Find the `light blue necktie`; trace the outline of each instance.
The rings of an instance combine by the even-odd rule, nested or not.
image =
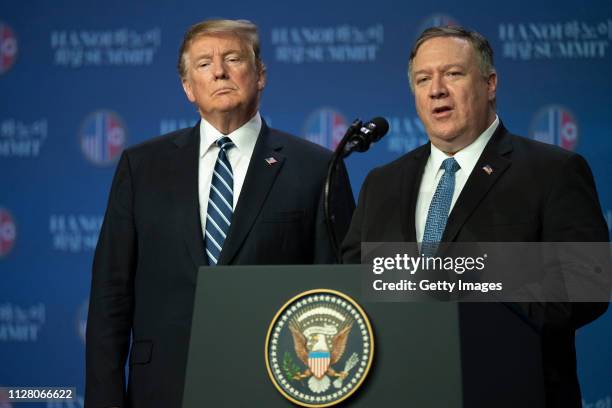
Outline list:
[[[226,152],[234,146],[234,144],[229,137],[222,137],[215,142],[220,149],[214,168],[209,195],[206,221],[205,228],[205,238],[206,252],[209,264],[213,266],[217,264],[220,256],[223,245],[230,227],[233,211],[233,172]]]
[[[443,162],[440,168],[445,171],[439,182],[433,197],[428,211],[421,248],[421,253],[427,256],[433,256],[436,252],[447,224],[448,217],[454,191],[455,183],[455,173],[461,168],[454,158],[446,158]]]

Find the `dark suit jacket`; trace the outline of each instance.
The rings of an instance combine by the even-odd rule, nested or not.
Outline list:
[[[108,205],[95,254],[87,330],[85,406],[90,407],[180,407],[182,397],[197,272],[198,267],[207,264],[199,214],[198,185],[199,123],[194,128],[177,131],[128,149],[122,155],[113,181]],[[335,259],[329,241],[322,209],[322,189],[331,152],[309,142],[269,128],[264,124],[255,146],[219,264],[296,264],[333,263]],[[340,238],[346,233],[354,207],[354,200],[344,166],[335,195],[336,231]],[[128,391],[126,395],[124,368],[129,353]],[[272,156],[278,161],[271,165],[264,160]]]
[[[442,242],[607,242],[609,238],[590,169],[582,157],[558,148],[510,134],[501,123],[484,150],[450,214]],[[372,171],[364,181],[351,225],[343,244],[343,258],[345,262],[359,263],[361,255],[360,242],[416,242],[415,209],[422,176],[430,153],[430,144],[426,144],[391,163]],[[576,372],[574,329],[593,320],[607,309],[607,304],[560,304],[556,303],[534,304],[528,303],[521,306],[532,321],[542,332],[542,347],[547,404],[551,407],[581,407],[579,387]],[[494,171],[490,176],[481,168],[490,165]]]

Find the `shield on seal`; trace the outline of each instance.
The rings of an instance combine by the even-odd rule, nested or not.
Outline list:
[[[314,352],[309,352],[308,357],[308,365],[315,378],[320,379],[324,376],[330,364],[330,352],[326,351],[318,351]]]

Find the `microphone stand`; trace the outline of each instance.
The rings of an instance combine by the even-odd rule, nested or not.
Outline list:
[[[333,192],[332,185],[340,160],[348,156],[351,152],[345,152],[344,150],[348,142],[355,133],[359,130],[363,123],[359,119],[355,119],[346,132],[333,154],[329,164],[324,186],[324,213],[329,237],[333,252],[336,259],[337,263],[342,263],[337,237],[334,226],[335,220],[335,214],[332,213],[331,205],[333,197],[332,192]]]

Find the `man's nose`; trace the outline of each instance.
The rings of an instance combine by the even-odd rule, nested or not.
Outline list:
[[[222,59],[218,59],[220,60],[214,62],[213,65],[213,74],[216,80],[217,79],[226,79],[228,76],[228,72],[226,64],[224,60]]]
[[[429,94],[432,99],[436,99],[443,98],[449,95],[442,76],[440,75],[434,75],[431,81],[430,86]]]

